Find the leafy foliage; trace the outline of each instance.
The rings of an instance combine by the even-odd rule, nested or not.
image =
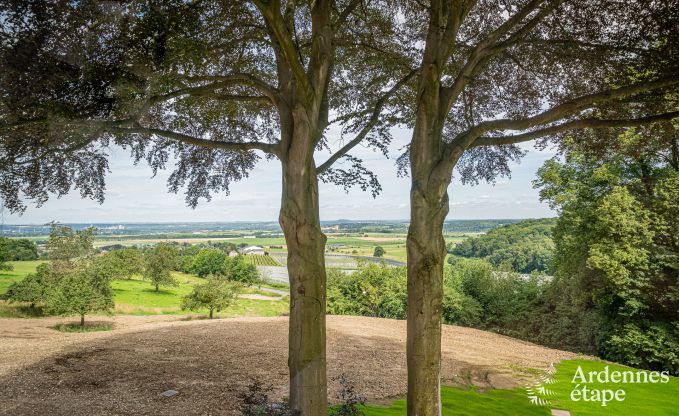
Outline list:
[[[600,353],[603,357],[650,369],[679,371],[679,323],[676,313],[679,308],[679,243],[676,232],[676,219],[679,212],[679,155],[676,151],[676,139],[658,132],[638,131],[631,129],[614,138],[608,152],[573,144],[567,149],[564,161],[550,160],[540,170],[536,185],[541,187],[541,196],[560,211],[561,215],[554,230],[556,280],[545,307],[563,323],[573,318],[582,325],[581,329],[553,327],[542,331],[549,343],[569,342],[585,351]]]
[[[158,291],[160,286],[177,286],[177,283],[170,272],[176,267],[178,251],[174,244],[166,243],[158,243],[153,249],[145,254],[144,277],[150,281],[155,286],[155,290]]]
[[[241,283],[248,286],[259,281],[260,277],[255,265],[246,261],[243,255],[239,255],[235,257],[228,257],[226,262],[225,271],[225,277],[229,280]]]
[[[486,234],[476,237],[469,238],[454,246],[449,246],[449,252],[454,255],[471,258],[484,258],[495,266],[508,265],[516,272],[529,273],[535,271],[544,272],[549,270],[553,252],[553,243],[550,235],[557,219],[523,220],[515,224],[507,225],[492,229]]]
[[[74,258],[90,256],[93,252],[94,228],[89,228],[82,230],[74,231],[71,227],[57,223],[52,223],[49,239],[47,244],[47,248],[49,259],[57,264],[70,263]]]
[[[104,257],[92,258],[86,257],[94,251],[92,244],[94,230],[90,229],[74,232],[70,227],[53,224],[48,245],[51,262],[38,265],[35,274],[28,275],[21,281],[13,284],[8,290],[6,296],[10,302],[27,302],[34,306],[42,303],[48,313],[62,315],[79,315],[81,319],[81,327],[85,323],[85,315],[94,312],[109,312],[114,306],[110,280],[115,273]]]
[[[202,249],[197,253],[193,259],[191,271],[201,277],[205,277],[211,275],[221,276],[226,274],[226,264],[228,260],[228,255],[217,249]]]
[[[123,249],[115,250],[93,258],[92,260],[100,264],[100,268],[108,273],[111,279],[129,279],[134,276],[143,274],[144,270],[144,258],[141,250],[134,248],[125,248]]]
[[[37,260],[39,256],[37,246],[35,243],[27,239],[13,239],[0,237],[0,262],[5,261],[26,261]]]
[[[376,246],[374,250],[373,255],[375,257],[383,257],[385,253],[385,252],[384,248],[380,246]]]
[[[227,281],[220,277],[210,276],[206,283],[195,286],[193,291],[187,295],[183,297],[181,306],[182,310],[188,310],[209,309],[209,318],[212,319],[214,311],[219,312],[232,304],[237,298],[242,288],[242,284]]]
[[[8,289],[5,295],[6,299],[11,302],[25,302],[30,303],[32,307],[45,301],[48,293],[49,289],[53,287],[57,277],[49,264],[43,263],[38,266],[35,273],[30,274],[20,281],[13,283]]]
[[[79,315],[81,319],[81,325],[84,325],[84,315],[94,312],[108,312],[114,307],[113,294],[108,276],[104,273],[99,273],[96,267],[80,264],[71,270],[61,272],[53,287],[48,291],[45,301],[46,311],[53,314],[66,315]]]

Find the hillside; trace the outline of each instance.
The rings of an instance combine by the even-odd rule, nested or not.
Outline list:
[[[527,273],[537,271],[542,272],[547,271],[550,266],[554,244],[551,237],[552,230],[556,223],[556,218],[537,219],[525,220],[491,229],[484,235],[468,238],[459,243],[449,245],[449,252],[456,256],[471,258],[482,258],[486,259],[495,266],[506,264],[510,265],[516,272]]]
[[[273,384],[278,398],[285,394],[287,386],[287,318],[242,318],[208,321],[170,321],[168,317],[117,317],[99,319],[115,321],[116,329],[111,332],[67,334],[48,328],[64,319],[50,318],[35,320],[0,319],[4,337],[0,341],[0,400],[10,413],[23,415],[64,414],[71,416],[101,414],[234,414],[238,395],[254,377]],[[356,386],[358,391],[372,401],[403,395],[406,390],[405,348],[406,322],[375,318],[328,316],[328,374],[330,379],[344,372]],[[527,374],[520,369],[531,368],[546,369],[552,362],[575,357],[571,354],[535,345],[487,332],[446,325],[443,332],[443,379],[463,386],[471,382],[483,388],[522,386]],[[160,392],[173,388],[181,393],[170,399],[161,397]],[[329,381],[329,397],[336,402],[337,382]]]

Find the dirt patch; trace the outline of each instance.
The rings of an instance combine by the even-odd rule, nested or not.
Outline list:
[[[167,321],[166,317],[126,317],[116,321],[116,329],[106,333],[65,334],[52,330],[42,331],[48,320],[19,320],[24,323],[6,331],[6,320],[0,321],[3,331],[0,343],[0,359],[5,373],[0,379],[0,400],[7,415],[70,415],[155,414],[187,415],[210,414],[236,414],[237,396],[254,377],[275,385],[274,395],[281,397],[287,394],[287,318],[245,318],[204,321]],[[404,321],[357,317],[329,316],[328,321],[328,376],[332,378],[344,373],[369,400],[376,401],[405,394],[406,386],[405,350],[406,325]],[[459,327],[445,326],[443,337],[443,379],[459,384],[474,384],[484,387],[509,387],[521,382],[521,376],[511,369],[517,366],[546,368],[549,364],[574,355],[488,333]],[[17,348],[18,343],[25,345],[26,339],[11,337],[19,332],[35,334],[30,345],[45,344],[41,349]],[[329,398],[334,401],[338,387],[336,381],[329,381]],[[159,394],[170,389],[180,391],[177,396],[166,398]],[[7,364],[8,357],[24,364]]]

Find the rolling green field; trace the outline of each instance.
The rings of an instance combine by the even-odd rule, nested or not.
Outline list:
[[[602,406],[601,402],[571,401],[571,393],[576,385],[571,381],[580,365],[585,375],[592,371],[602,372],[607,365],[610,371],[642,371],[618,365],[595,360],[568,360],[557,364],[552,383],[542,383],[548,392],[538,396],[550,401],[548,405],[539,406],[531,403],[525,389],[479,391],[446,386],[442,387],[442,415],[447,416],[501,415],[550,415],[550,409],[568,410],[572,416],[604,416],[608,415],[625,416],[667,416],[679,414],[677,399],[679,395],[679,378],[671,377],[668,383],[627,384],[617,383],[587,383],[588,389],[607,389],[615,391],[622,388],[625,392],[625,401],[611,401]],[[406,414],[406,400],[398,400],[388,407],[370,406],[365,408],[365,416],[398,416]]]
[[[376,246],[382,246],[385,251],[384,258],[406,262],[406,234],[392,233],[354,233],[350,234],[344,233],[328,233],[326,251],[330,253],[361,256],[372,256]],[[244,244],[262,246],[267,251],[273,253],[287,252],[286,242],[283,237],[259,237],[255,238],[239,237],[216,237],[206,234],[193,236],[179,235],[175,238],[169,234],[163,238],[135,238],[131,236],[117,238],[110,236],[96,239],[94,244],[98,247],[114,244],[129,246],[137,245],[141,246],[155,244],[161,241],[174,241],[193,244],[212,242],[228,242],[237,245]],[[479,233],[446,233],[444,237],[447,243],[455,243],[460,242],[471,235],[475,235]],[[278,266],[278,264],[260,264],[263,265]],[[40,237],[44,240],[48,237]]]
[[[143,315],[176,314],[203,315],[208,311],[189,312],[180,310],[181,297],[190,292],[195,285],[204,282],[202,278],[174,271],[174,276],[179,283],[178,287],[162,287],[157,293],[149,282],[140,278],[125,280],[114,280],[112,284],[115,304],[114,314]],[[281,297],[277,300],[265,300],[241,298],[233,305],[226,310],[216,313],[217,317],[254,316],[278,316],[288,311],[288,303],[287,298]],[[28,274],[34,272],[40,261],[13,262],[14,271],[0,271],[0,295],[4,294],[12,282],[18,281]],[[0,301],[0,316],[13,317],[34,316],[26,313],[25,308]],[[242,293],[264,295],[270,297],[277,297],[275,294],[258,290],[254,288],[245,288]]]

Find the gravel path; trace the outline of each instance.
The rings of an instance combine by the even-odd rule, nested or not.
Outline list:
[[[114,322],[117,328],[110,332],[67,334],[48,328],[64,319],[0,319],[0,414],[23,415],[70,415],[166,414],[173,415],[236,414],[237,396],[254,377],[273,385],[275,397],[286,395],[287,373],[287,318],[245,318],[193,321],[182,321],[175,317],[138,317],[95,318]],[[405,349],[406,326],[404,321],[360,317],[328,316],[328,375],[332,378],[344,372],[356,386],[357,390],[371,401],[402,395],[406,388]],[[445,325],[443,333],[443,378],[452,383],[463,384],[471,382],[482,387],[514,387],[524,382],[525,373],[516,373],[517,367],[546,368],[550,363],[575,357],[570,353],[549,349],[482,331]],[[337,381],[329,381],[329,397],[334,401],[337,391]],[[177,396],[166,398],[159,394],[168,389],[180,391]]]

